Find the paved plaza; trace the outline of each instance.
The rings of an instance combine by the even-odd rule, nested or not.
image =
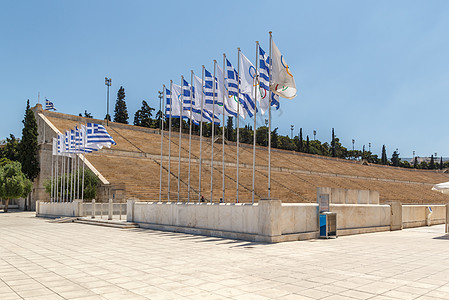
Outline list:
[[[349,236],[328,240],[315,240],[274,244],[261,244],[242,241],[140,229],[121,229],[72,223],[50,223],[48,219],[36,218],[31,212],[0,213],[0,300],[17,299],[176,299],[180,298],[195,299],[431,299],[449,299],[449,238],[444,236],[443,225],[397,231]]]

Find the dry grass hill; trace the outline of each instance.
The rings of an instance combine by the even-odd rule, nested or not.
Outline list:
[[[352,189],[377,190],[380,194],[381,203],[388,200],[398,200],[404,203],[449,203],[449,196],[430,190],[433,184],[449,181],[449,174],[438,171],[417,170],[373,165],[363,165],[358,162],[304,154],[275,149],[272,153],[272,198],[277,198],[285,202],[316,202],[316,187],[332,187]],[[126,197],[133,197],[145,201],[156,201],[159,196],[159,182],[161,138],[159,131],[111,122],[107,129],[117,143],[113,148],[86,155],[88,159],[112,185],[125,185]],[[252,145],[242,145],[240,151],[239,202],[250,202],[252,183]],[[236,202],[236,150],[235,143],[229,142],[225,145],[225,202]],[[267,196],[267,184],[268,180],[267,163],[268,154],[266,147],[258,147],[256,154],[256,201]],[[201,192],[206,199],[210,199],[211,171],[211,138],[203,138],[202,159],[202,173]],[[198,200],[199,190],[199,136],[194,136],[191,145],[191,183],[190,196],[192,201]],[[170,198],[176,201],[178,193],[178,172],[179,134],[173,132],[171,145],[170,186]],[[222,141],[214,143],[213,194],[213,201],[218,201],[222,196]],[[181,141],[181,167],[180,200],[185,201],[188,196],[188,176],[189,136],[183,133]],[[44,115],[61,131],[71,129],[80,122],[92,121],[100,123],[103,121],[88,119],[47,111]],[[168,192],[168,132],[164,132],[163,155],[162,200],[166,201]]]

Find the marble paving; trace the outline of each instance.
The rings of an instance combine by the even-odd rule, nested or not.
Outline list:
[[[267,244],[140,229],[120,229],[72,223],[49,223],[47,219],[37,218],[31,212],[0,213],[0,299],[81,299],[291,299],[449,299],[449,236],[445,236],[443,225],[387,232],[340,237],[336,239]]]

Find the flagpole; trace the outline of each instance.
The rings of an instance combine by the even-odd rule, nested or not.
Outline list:
[[[224,52],[223,54],[223,79],[222,77],[223,83],[223,89],[222,102],[223,106],[222,113],[222,132],[222,183],[222,200],[224,203],[225,199],[225,100],[226,94],[225,96],[226,90],[225,81],[226,63],[225,65],[226,56]]]
[[[191,70],[191,74],[190,97],[190,116],[189,135],[189,153],[188,172],[188,198],[187,203],[191,202],[190,201],[190,191],[191,181],[190,177],[191,173],[191,145],[192,125],[193,112],[192,111],[193,105],[192,101],[193,97],[193,70]]]
[[[182,136],[181,138],[182,132],[183,112],[183,94],[184,88],[183,81],[184,83],[184,78],[181,74],[181,95],[180,99],[181,101],[179,123],[179,136],[178,165],[178,184],[177,189],[178,193],[177,198],[177,204],[180,200],[180,186],[181,166],[181,150]]]
[[[82,127],[80,123],[79,124],[80,126],[78,131],[79,135],[78,142],[77,167],[76,166],[77,172],[77,184],[76,186],[77,194],[76,198],[79,199],[80,194],[79,192],[80,174],[80,161],[79,156],[81,152],[81,145],[82,131]]]
[[[272,31],[270,31],[269,34],[269,119],[268,150],[268,199],[271,199],[271,109],[272,93],[271,89],[272,69]]]
[[[61,194],[59,192],[60,188],[59,181],[59,177],[61,173],[62,175],[62,162],[60,166],[60,154],[61,152],[59,150],[61,149],[60,147],[57,153],[58,153],[57,162],[57,202],[60,202],[60,196]],[[60,140],[60,136],[58,133],[58,140]],[[62,191],[62,188],[61,189]]]
[[[238,75],[237,80],[238,84],[237,93],[237,102],[238,106],[237,111],[237,139],[236,143],[237,151],[237,166],[236,187],[236,202],[239,203],[239,121],[240,117],[239,113],[240,107],[240,48],[236,48],[238,49],[238,72],[237,70]]]
[[[258,73],[258,53],[259,43],[260,42],[256,41],[256,63],[254,81],[254,101],[255,105],[254,116],[253,140],[253,160],[252,181],[252,204],[254,204],[255,196],[255,162],[256,156],[255,158],[256,148],[256,128],[257,102],[257,95]]]
[[[67,157],[63,156],[62,161],[62,192],[62,202],[65,202],[65,164],[66,158]],[[65,141],[65,137],[64,135],[64,139]],[[64,146],[65,148],[65,143]]]
[[[70,161],[71,161],[70,157],[70,153],[69,151],[69,156],[67,157],[66,174],[67,178],[66,176],[67,183],[66,181],[67,196],[66,198],[67,202],[70,202],[71,193],[70,189],[70,185],[69,187],[71,181],[70,174]],[[70,152],[70,147],[69,150]]]
[[[74,177],[73,170],[73,163],[74,161],[72,157],[70,157],[70,197],[71,203],[73,200],[73,191],[74,193],[73,184]]]
[[[53,194],[54,176],[54,154],[53,156],[54,150],[54,140],[52,140],[52,148],[51,165],[51,187],[50,198],[50,202],[53,202]]]
[[[162,173],[163,155],[163,139],[164,131],[163,133],[164,127],[164,119],[165,115],[166,114],[162,113],[162,107],[161,110],[161,150],[160,167],[160,171],[159,190],[159,202],[161,202],[162,186]],[[163,85],[163,96],[164,106],[165,104],[165,85]]]
[[[70,156],[69,160],[70,162],[70,167],[69,169],[70,173],[68,174],[70,174],[69,178],[70,182],[70,198],[69,196],[70,201],[68,202],[71,202],[73,194],[73,182],[72,184],[73,180],[73,160]],[[71,141],[70,144],[72,143]]]
[[[203,64],[202,66],[202,76],[201,95],[201,112],[200,131],[200,144],[199,163],[199,195],[198,202],[202,201],[201,200],[201,183],[202,165],[202,146],[203,126],[203,109],[204,93],[203,89],[204,89],[204,73],[205,68]]]
[[[216,60],[214,60],[214,76],[212,81],[213,87],[213,97],[212,124],[212,131],[211,148],[212,146],[211,153],[211,177],[210,196],[210,203],[212,203],[213,199],[213,172],[214,152],[214,135],[215,127],[214,129],[215,117],[215,99],[216,97],[215,92],[215,88],[216,82],[215,84],[216,74]]]
[[[169,155],[168,162],[168,200],[166,201],[170,202],[170,187],[171,167],[171,139],[172,119],[172,100],[173,96],[172,87],[172,80],[170,80],[170,106],[169,125],[169,144],[168,157]]]
[[[85,158],[86,150],[85,152],[87,140],[87,124],[85,123],[86,136],[84,137],[83,144],[83,155],[82,160],[83,164],[82,173],[82,179],[81,196],[81,200],[84,201],[84,190],[85,166]]]
[[[53,199],[54,197],[54,202],[58,202],[58,197],[59,197],[58,193],[59,189],[58,180],[58,171],[59,165],[58,163],[59,159],[59,155],[57,150],[57,154],[55,158],[55,179],[56,181],[54,185],[54,192]]]

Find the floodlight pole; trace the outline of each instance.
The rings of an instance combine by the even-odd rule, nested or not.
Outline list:
[[[109,87],[111,86],[111,82],[112,82],[111,78],[109,78],[105,77],[105,84],[107,87],[107,113],[106,117],[107,125],[108,127],[109,117],[110,119],[109,110]]]

